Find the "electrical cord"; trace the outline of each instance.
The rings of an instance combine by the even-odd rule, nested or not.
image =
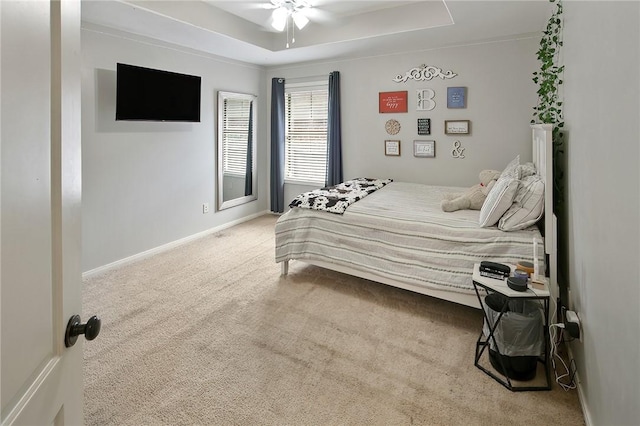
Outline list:
[[[550,304],[554,306],[550,306],[551,318],[549,318],[550,323],[554,323],[554,322],[557,318],[557,304],[553,297],[549,296]]]
[[[562,322],[549,325],[551,348],[551,361],[556,381],[559,386],[566,391],[576,388],[575,377],[575,363],[573,359],[570,362],[571,369],[564,360],[557,352],[557,344],[563,341],[561,340],[556,341],[556,328],[560,330],[560,337],[562,337],[565,326]],[[561,374],[558,373],[555,358],[559,359],[564,369],[565,373]],[[569,377],[569,382],[565,383],[561,380]]]
[[[557,311],[556,313],[557,305],[557,304],[553,298],[554,297],[549,297],[550,304],[549,308],[551,315],[551,316],[548,320],[550,324],[553,324],[556,319]],[[534,295],[539,297],[538,293],[532,288],[528,288],[527,291],[532,293]],[[539,301],[540,305],[543,302]]]
[[[557,318],[557,303],[553,297],[549,297],[551,317],[547,319],[549,322],[550,353],[551,362],[555,377],[556,383],[565,391],[576,389],[575,376],[577,369],[575,365],[575,360],[571,359],[568,367],[563,358],[558,353],[558,344],[565,342],[563,331],[565,327],[564,323],[553,323]],[[557,358],[565,369],[563,374],[558,373],[555,359]],[[531,287],[526,290],[534,295],[538,296],[536,291]],[[562,307],[562,313],[564,318],[565,307]],[[564,383],[563,380],[568,377],[568,383]],[[557,336],[557,329],[560,329],[560,334]],[[556,337],[559,337],[558,341]]]
[[[557,316],[557,304],[553,297],[549,297],[551,317],[547,319],[550,323],[549,328],[549,336],[551,345],[550,350],[550,356],[556,382],[563,390],[568,391],[576,388],[575,377],[576,370],[575,362],[572,358],[568,367],[563,358],[558,353],[558,344],[564,342],[564,335],[563,331],[565,327],[564,323],[554,323]],[[557,358],[564,368],[564,373],[559,375],[555,359]],[[539,296],[532,287],[527,290],[537,296]],[[557,329],[560,329],[559,339],[556,339]],[[568,378],[568,383],[563,382],[563,379]],[[565,309],[563,306],[563,317]]]
[[[553,297],[549,297],[551,317],[548,320],[550,321],[549,330],[549,337],[551,346],[550,349],[550,356],[556,382],[560,386],[566,391],[575,388],[575,384],[573,381],[573,374],[569,383],[569,384],[564,383],[560,380],[570,375],[570,371],[563,359],[557,352],[557,346],[561,341],[556,339],[557,329],[560,329],[560,338],[562,338],[563,334],[562,332],[565,326],[564,323],[554,323],[557,317],[557,304]],[[564,367],[565,373],[559,375],[557,369],[555,358],[558,358]]]

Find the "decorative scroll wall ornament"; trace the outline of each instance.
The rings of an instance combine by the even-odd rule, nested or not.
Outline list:
[[[423,64],[418,67],[413,68],[406,72],[404,76],[398,75],[392,80],[398,83],[406,82],[407,80],[412,79],[417,81],[421,81],[430,80],[436,77],[440,77],[442,79],[451,79],[458,75],[450,70],[445,72],[442,71],[442,69],[434,66],[428,66]]]
[[[455,158],[461,159],[465,158],[464,152],[465,148],[461,147],[461,144],[459,140],[456,140],[453,144],[452,156]]]

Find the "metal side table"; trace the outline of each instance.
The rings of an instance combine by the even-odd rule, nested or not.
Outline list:
[[[550,294],[547,282],[542,288],[534,288],[530,285],[526,291],[516,291],[509,288],[505,280],[497,279],[481,276],[479,269],[479,263],[475,263],[473,271],[473,285],[481,307],[489,331],[488,336],[484,336],[484,330],[480,332],[476,345],[474,365],[511,391],[534,391],[551,389],[551,381],[549,357],[549,312]],[[536,365],[536,377],[538,373],[537,364],[543,364],[546,382],[541,385],[529,385],[528,383],[509,378],[505,364],[500,353],[500,348],[494,334],[499,323],[507,310],[509,302],[514,299],[523,300],[540,300],[543,307],[543,325],[544,353],[538,357]],[[498,293],[505,297],[505,301],[493,326],[488,316],[485,296],[494,293]],[[502,370],[502,373],[493,368],[487,367],[481,363],[482,357],[489,358],[489,351],[490,341],[495,347]],[[514,265],[509,265],[513,271]]]

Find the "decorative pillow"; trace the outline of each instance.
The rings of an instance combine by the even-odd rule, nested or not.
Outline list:
[[[518,155],[510,162],[502,172],[500,177],[513,177],[517,179],[520,179],[520,156]]]
[[[518,167],[520,171],[520,178],[521,180],[529,176],[535,175],[536,173],[536,169],[535,165],[531,162],[527,162],[527,163],[519,165]]]
[[[541,218],[544,210],[544,183],[539,175],[524,177],[521,181],[512,205],[503,216],[499,219],[498,228],[504,231],[510,231],[522,229],[534,224]]]
[[[480,227],[487,227],[495,225],[501,217],[511,206],[517,191],[519,183],[518,179],[507,176],[499,178],[489,193],[481,209],[480,214],[479,223]]]

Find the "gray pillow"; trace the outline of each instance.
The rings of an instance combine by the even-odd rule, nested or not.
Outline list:
[[[499,220],[498,228],[504,231],[510,231],[522,229],[534,224],[542,217],[544,209],[544,183],[539,175],[532,175],[521,180],[512,205]]]
[[[503,215],[511,206],[518,189],[519,182],[518,178],[507,176],[499,178],[489,193],[481,209],[480,214],[479,223],[480,227],[487,227],[495,225]]]
[[[502,172],[500,177],[508,177],[506,176],[517,178],[515,179],[520,179],[520,156],[518,155],[508,164]]]
[[[535,175],[536,173],[536,169],[535,165],[531,162],[528,162],[519,166],[518,165],[520,172],[520,178],[521,180],[529,176]]]

